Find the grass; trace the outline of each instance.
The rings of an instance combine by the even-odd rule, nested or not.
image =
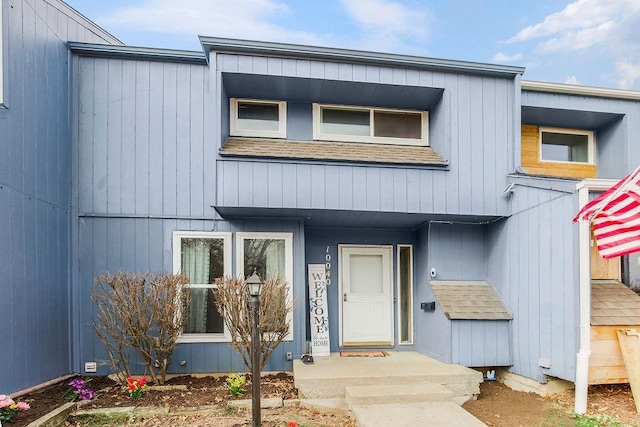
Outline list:
[[[73,418],[75,424],[73,425],[92,427],[102,427],[118,425],[123,425],[127,423],[130,418],[130,414],[112,414],[108,415],[102,414],[97,414],[93,415],[86,415],[78,416]]]
[[[606,415],[575,415],[575,426],[578,427],[630,427],[626,424],[623,424]]]

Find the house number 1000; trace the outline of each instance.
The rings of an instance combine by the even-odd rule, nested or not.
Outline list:
[[[326,248],[325,262],[326,261],[325,265],[326,275],[326,284],[328,287],[331,283],[331,277],[330,279],[331,273],[331,256],[329,252],[330,247],[328,245]]]

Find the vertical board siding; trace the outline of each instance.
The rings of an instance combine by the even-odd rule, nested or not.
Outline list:
[[[68,373],[70,369],[69,280],[69,237],[71,162],[68,52],[65,42],[72,40],[88,42],[113,43],[117,41],[63,3],[34,0],[5,2],[2,25],[5,61],[3,101],[6,107],[0,118],[0,242],[0,253],[4,254],[0,263],[0,324],[8,326],[12,338],[4,341],[0,357],[0,364],[8,368],[0,370],[0,383],[4,392],[10,393],[27,388]]]
[[[447,224],[434,222],[427,226],[429,251],[428,256],[429,269],[435,268],[437,273],[436,280],[483,280],[487,278],[486,270],[485,235],[485,225]]]
[[[507,366],[511,365],[510,351],[511,341],[509,321],[453,320],[451,324],[452,355],[451,363],[460,364],[469,367],[488,367]]]
[[[305,272],[303,227],[296,221],[226,221],[126,218],[108,218],[86,217],[78,219],[78,242],[79,254],[77,296],[75,303],[78,314],[74,327],[78,331],[77,340],[80,347],[79,358],[73,369],[81,373],[84,362],[108,360],[108,355],[89,325],[95,320],[96,313],[91,298],[93,281],[97,275],[118,270],[137,272],[153,271],[172,272],[172,232],[176,230],[242,232],[252,231],[259,232],[293,232],[294,274],[293,278],[294,320],[293,341],[283,342],[274,352],[265,370],[270,371],[292,370],[292,363],[285,358],[286,351],[302,354],[305,334]],[[227,343],[186,343],[177,345],[169,372],[177,373],[226,372],[241,371],[245,369],[240,357]],[[99,366],[99,374],[109,374],[109,366]],[[185,367],[180,366],[181,361],[187,362]],[[23,358],[13,363],[22,363]]]
[[[513,372],[532,378],[541,373],[573,381],[575,377],[575,355],[577,351],[578,329],[578,259],[577,226],[570,221],[577,211],[577,195],[540,188],[517,186],[512,199],[513,215],[507,219],[491,224],[488,229],[487,248],[488,277],[514,315],[513,324]],[[538,358],[550,359],[552,363],[550,370],[538,367]]]
[[[78,62],[78,97],[80,106],[78,151],[79,213],[90,214],[154,215],[189,217],[200,217],[212,215],[210,208],[215,190],[208,181],[206,170],[214,167],[215,159],[213,150],[205,147],[210,144],[212,135],[206,133],[205,89],[208,85],[208,71],[204,65],[197,65],[79,57]]]
[[[415,272],[414,287],[414,341],[416,350],[447,363],[451,363],[451,322],[439,308],[432,312],[426,312],[420,309],[420,302],[426,302],[435,301],[435,297],[429,285],[431,264],[430,259],[430,228],[428,224],[416,230],[417,243],[414,252],[414,268]]]
[[[507,79],[456,74],[448,74],[380,66],[277,58],[269,58],[265,70],[263,57],[217,53],[219,79],[223,73],[243,73],[296,78],[305,83],[308,78],[324,80],[322,91],[331,91],[331,86],[341,81],[382,84],[376,90],[376,99],[394,99],[395,93],[387,93],[390,85],[414,85],[444,89],[442,97],[431,109],[429,119],[429,133],[430,145],[449,162],[449,170],[438,171],[398,166],[381,167],[374,165],[332,165],[315,163],[310,166],[312,176],[323,175],[313,169],[324,169],[326,178],[334,172],[338,174],[337,199],[314,200],[314,206],[327,209],[357,209],[377,211],[488,215],[506,215],[508,211],[507,201],[501,195],[507,174],[513,171],[514,163],[509,146],[516,140],[515,130],[510,120],[515,109],[515,81]],[[237,204],[234,196],[223,189],[236,169],[230,163],[252,163],[253,160],[218,159],[218,192],[217,205],[227,207],[248,207],[257,198],[248,196]],[[294,134],[308,138],[312,135],[310,109],[306,109],[307,118],[300,116],[301,100],[291,100],[296,102],[296,114],[290,114],[288,127],[294,130]],[[283,205],[260,204],[261,207],[305,208],[308,204],[308,199],[297,197],[287,204],[285,194],[289,187],[270,189],[274,201],[285,201]],[[303,180],[296,183],[296,194],[311,194],[317,189],[303,176],[298,176]],[[248,182],[263,183],[268,176],[247,177]],[[242,190],[257,193],[262,187],[247,185]],[[381,196],[368,197],[376,185]],[[415,195],[420,196],[421,204],[416,204]],[[409,171],[419,171],[408,179]],[[272,193],[282,191],[282,198]],[[325,191],[332,187],[325,182]],[[288,159],[282,163],[296,163]],[[253,167],[248,173],[257,173]],[[357,168],[366,168],[366,174]]]

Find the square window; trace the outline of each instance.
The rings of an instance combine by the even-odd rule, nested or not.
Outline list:
[[[232,136],[266,137],[281,138],[286,138],[286,103],[281,101],[268,101],[239,99],[231,98],[230,103],[230,132]]]
[[[180,342],[221,341],[226,340],[224,323],[215,303],[215,294],[216,286],[214,282],[218,278],[231,273],[231,235],[227,233],[197,232],[188,232],[174,232],[173,238],[174,256],[174,271],[183,273],[189,278],[190,300],[187,310],[187,321]]]
[[[577,163],[594,163],[593,132],[565,129],[541,129],[540,141],[541,143],[541,161],[549,161]]]

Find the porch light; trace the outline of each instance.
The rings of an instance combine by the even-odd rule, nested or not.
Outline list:
[[[259,297],[263,283],[263,282],[257,274],[258,273],[254,270],[253,274],[247,280],[247,284],[249,288],[250,295],[253,297]]]
[[[260,378],[261,343],[259,327],[259,305],[260,307],[259,297],[263,283],[255,270],[246,282],[248,286],[251,297],[252,325],[251,343],[252,377],[252,405],[253,427],[261,427]]]

